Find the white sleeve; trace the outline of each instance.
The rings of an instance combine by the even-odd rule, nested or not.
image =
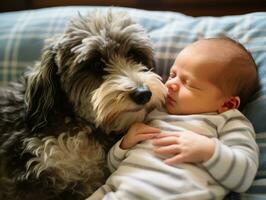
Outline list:
[[[109,169],[111,173],[115,171],[118,167],[122,160],[126,157],[126,152],[127,154],[128,150],[124,150],[120,148],[120,144],[123,138],[121,139],[112,147],[108,153],[107,161]]]
[[[258,156],[259,152],[258,147],[255,141],[255,135],[254,130],[250,122],[243,116],[239,116],[237,117],[229,118],[226,122],[219,135],[219,139],[213,139],[216,143],[216,148],[214,154],[207,162],[203,163],[203,165],[216,180],[223,186],[228,189],[232,191],[239,192],[245,192],[251,185],[253,181],[257,171],[258,165]]]

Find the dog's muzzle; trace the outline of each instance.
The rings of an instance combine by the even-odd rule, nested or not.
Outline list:
[[[131,99],[137,104],[140,105],[144,105],[144,104],[148,103],[152,95],[151,91],[150,91],[149,87],[144,85],[145,86],[141,86],[135,89],[130,95]]]

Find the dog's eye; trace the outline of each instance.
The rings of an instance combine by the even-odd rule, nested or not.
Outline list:
[[[127,52],[127,56],[126,54],[127,57],[132,59],[136,61],[136,62],[140,62],[141,59],[140,58],[137,52],[138,51],[133,50],[129,50],[131,51]]]
[[[130,58],[134,58],[135,56],[134,52],[132,50],[128,52],[126,56]]]
[[[96,75],[101,76],[105,75],[107,72],[103,69],[105,68],[105,64],[100,60],[95,60],[97,61],[92,61],[92,63],[90,65],[90,71]]]
[[[147,72],[151,70],[146,67],[143,67],[141,70],[141,72]]]
[[[132,50],[128,51],[126,56],[129,58],[134,60],[135,62],[145,64],[143,65],[149,66],[149,62],[148,64],[149,59],[150,58],[146,57],[145,52],[141,52],[140,50],[130,49]]]
[[[93,67],[98,68],[103,68],[104,64],[102,61],[94,61],[92,64]]]

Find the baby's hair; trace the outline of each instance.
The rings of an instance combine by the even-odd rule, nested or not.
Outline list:
[[[216,82],[221,88],[225,94],[230,95],[239,96],[241,100],[240,110],[242,109],[254,92],[258,89],[257,66],[251,54],[241,43],[234,40],[228,37],[221,37],[217,38],[209,38],[205,40],[214,41],[220,41],[229,42],[240,50],[240,52],[236,52],[236,54],[233,54],[233,61],[232,66],[230,65],[225,71],[224,75],[217,79]]]
[[[238,41],[226,36],[222,36],[224,37],[216,38],[218,39],[227,41],[231,42],[237,46],[245,52],[246,52],[250,59],[253,63],[254,66],[257,72],[257,66],[255,61],[250,51],[249,51],[245,48],[243,44]]]

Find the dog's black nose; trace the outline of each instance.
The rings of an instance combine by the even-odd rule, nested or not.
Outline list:
[[[147,101],[148,103],[150,99],[152,95],[152,94],[150,90],[147,86],[142,86],[138,87],[135,91],[130,94],[130,96],[135,103],[139,105],[143,105],[147,103]]]

